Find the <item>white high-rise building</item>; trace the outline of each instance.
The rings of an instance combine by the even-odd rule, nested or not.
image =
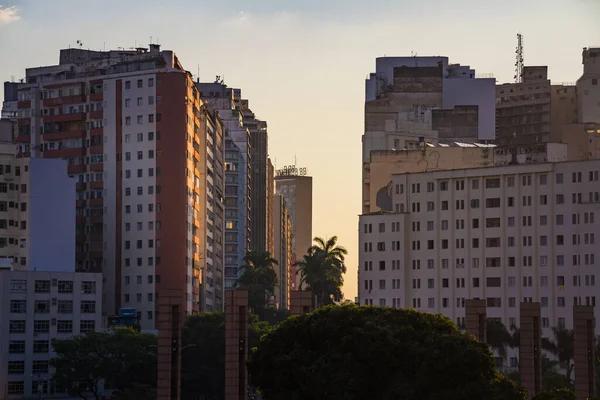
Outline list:
[[[379,212],[360,216],[359,297],[361,304],[414,308],[428,312],[442,313],[463,326],[465,322],[465,300],[472,298],[486,299],[488,318],[500,318],[506,326],[519,325],[519,301],[541,302],[543,336],[549,337],[553,326],[572,327],[572,305],[579,304],[595,306],[599,293],[597,281],[599,273],[595,258],[600,238],[600,160],[546,163],[399,174],[393,175],[391,189],[394,212]],[[596,317],[600,317],[600,310],[596,308]]]

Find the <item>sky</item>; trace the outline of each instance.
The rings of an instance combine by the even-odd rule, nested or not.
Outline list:
[[[349,250],[344,289],[345,297],[353,300],[357,293],[358,243],[358,215],[361,210],[361,139],[364,123],[364,80],[375,67],[375,58],[383,56],[428,55],[449,56],[450,62],[470,65],[480,73],[493,73],[499,83],[513,81],[516,33],[523,33],[525,65],[548,65],[552,82],[575,82],[581,74],[581,52],[583,47],[600,46],[600,0],[452,0],[407,1],[403,0],[230,0],[226,2],[197,0],[139,0],[90,2],[78,0],[0,0],[0,80],[24,78],[25,67],[58,64],[59,50],[83,41],[83,47],[94,50],[147,46],[150,40],[176,52],[184,67],[204,81],[213,81],[216,75],[222,76],[228,86],[239,88],[257,117],[268,122],[270,156],[278,168],[295,163],[306,168],[313,179],[313,235],[324,237],[338,236],[338,243]]]

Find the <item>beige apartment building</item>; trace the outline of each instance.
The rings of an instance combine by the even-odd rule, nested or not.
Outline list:
[[[596,260],[600,230],[598,220],[600,213],[600,160],[502,166],[493,168],[476,168],[393,174],[391,194],[395,210],[361,215],[359,219],[359,296],[361,304],[414,308],[424,311],[442,313],[462,326],[465,321],[465,300],[473,298],[486,299],[488,318],[499,318],[508,326],[519,322],[519,301],[541,302],[543,335],[549,337],[553,326],[572,327],[572,305],[579,304],[595,306],[598,297]],[[600,310],[596,308],[596,318],[600,317]]]

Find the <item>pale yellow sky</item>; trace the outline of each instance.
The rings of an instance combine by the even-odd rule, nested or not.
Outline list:
[[[348,270],[344,291],[347,298],[353,299],[357,292],[356,272],[358,260],[358,217],[361,199],[361,137],[363,130],[364,78],[374,70],[376,57],[386,55],[446,55],[453,62],[472,65],[480,73],[493,73],[500,82],[512,81],[517,31],[524,34],[525,65],[548,65],[551,80],[574,82],[581,73],[581,51],[583,46],[600,46],[600,0],[507,0],[503,1],[469,0],[415,2],[402,0],[308,0],[300,1],[268,0],[216,2],[185,0],[167,2],[155,0],[105,1],[100,8],[84,1],[56,0],[51,2],[30,0],[0,1],[0,50],[3,56],[0,66],[0,79],[7,80],[24,76],[24,67],[52,64],[58,62],[58,51],[81,40],[90,49],[126,47],[147,43],[151,36],[166,48],[175,50],[185,67],[196,75],[199,66],[201,80],[213,80],[215,75],[222,75],[229,86],[240,88],[258,117],[268,121],[270,140],[270,156],[280,166],[293,163],[295,156],[301,165],[307,167],[314,184],[313,233],[320,236],[338,235],[340,244],[349,249]]]

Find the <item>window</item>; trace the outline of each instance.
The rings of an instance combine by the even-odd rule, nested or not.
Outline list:
[[[57,323],[57,333],[67,333],[69,334],[73,332],[73,321],[71,320],[58,320]]]
[[[8,381],[7,386],[7,394],[10,395],[23,395],[24,393],[24,381]]]
[[[33,345],[33,352],[36,353],[48,353],[49,351],[49,341],[47,340],[34,340]]]
[[[80,308],[81,313],[86,314],[95,313],[96,311],[96,305],[95,301],[81,301]]]
[[[73,312],[73,304],[72,300],[59,300],[57,304],[58,308],[57,312],[60,314],[72,314]]]
[[[34,307],[34,312],[37,313],[49,313],[50,311],[50,301],[48,300],[35,300]]]
[[[49,367],[49,361],[47,360],[34,360],[32,366],[32,372],[34,375],[37,374],[44,374],[48,373]]]
[[[9,325],[9,333],[25,333],[26,331],[26,321],[22,320],[10,320]]]
[[[73,293],[73,281],[58,281],[58,293]]]
[[[486,179],[486,189],[499,188],[500,188],[500,178],[489,178],[491,179]]]
[[[49,330],[50,324],[48,320],[35,320],[34,323],[34,334],[37,333],[49,333]]]
[[[95,330],[95,321],[93,320],[81,320],[80,325],[80,333],[86,333]]]
[[[24,374],[25,368],[24,361],[8,361],[8,374]]]
[[[35,293],[50,293],[50,281],[48,280],[36,280],[35,283]]]
[[[26,313],[26,300],[11,300],[10,303],[10,312],[13,313]]]
[[[153,87],[154,85],[154,78],[149,78],[148,81],[148,87]]]
[[[138,88],[142,88],[143,86],[143,81],[142,79],[138,79],[137,82],[137,86]]]
[[[81,284],[81,290],[82,294],[95,294],[96,292],[96,282],[94,281],[82,281]]]

